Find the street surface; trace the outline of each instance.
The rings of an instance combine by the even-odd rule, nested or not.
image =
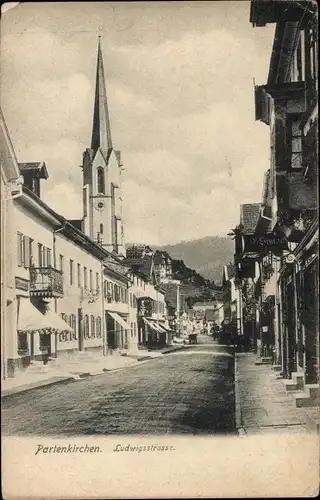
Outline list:
[[[59,436],[125,434],[164,434],[235,433],[234,370],[234,359],[231,347],[220,346],[209,337],[200,337],[199,344],[123,370],[112,372],[57,386],[38,388],[24,394],[17,394],[4,399],[2,405],[2,435],[30,435]]]

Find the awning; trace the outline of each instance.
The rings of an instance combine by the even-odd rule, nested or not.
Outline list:
[[[28,298],[21,297],[19,301],[18,317],[17,330],[25,332],[30,331],[37,331],[42,330],[46,328],[46,324],[44,316],[30,301]]]
[[[18,321],[17,330],[25,332],[45,331],[46,333],[63,332],[73,332],[74,330],[56,313],[50,310],[48,310],[43,314],[26,298],[21,297],[19,302]]]
[[[158,323],[156,325],[158,329],[162,332],[160,333],[167,333],[167,331],[163,326]]]
[[[150,321],[145,318],[143,318],[145,322],[146,323],[147,323],[149,327],[153,329],[155,331],[159,333],[163,333],[162,329],[161,331],[159,327],[159,326],[151,321]]]
[[[121,326],[126,330],[131,330],[131,328],[129,324],[118,314],[114,312],[111,312],[107,311],[110,316]]]
[[[74,332],[74,331],[58,314],[51,310],[47,310],[44,314],[44,319],[46,323],[46,324],[50,324],[53,329],[59,332]]]

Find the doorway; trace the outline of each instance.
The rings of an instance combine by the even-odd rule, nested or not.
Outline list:
[[[115,325],[115,321],[107,312],[106,315],[106,319],[107,337],[107,341],[108,349],[114,349],[116,348],[116,344]]]
[[[83,351],[84,349],[84,340],[83,321],[83,312],[81,308],[79,308],[78,311],[78,345],[79,351]]]

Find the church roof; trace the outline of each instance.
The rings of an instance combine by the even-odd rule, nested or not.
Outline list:
[[[103,60],[100,40],[99,38],[96,75],[96,84],[94,106],[94,111],[91,146],[91,149],[95,152],[100,148],[104,152],[105,156],[109,156],[109,152],[112,148],[112,142],[110,122],[106,90],[104,70]]]

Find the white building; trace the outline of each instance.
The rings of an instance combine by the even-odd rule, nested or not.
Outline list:
[[[20,196],[22,189],[20,174],[16,157],[14,151],[4,119],[1,109],[0,111],[0,147],[1,179],[1,287],[1,378],[4,379],[8,377],[8,344],[10,340],[16,333],[15,283],[14,274],[14,255],[12,251],[13,245],[14,228],[13,211],[13,202],[14,198]]]
[[[84,215],[82,220],[69,221],[46,205],[41,198],[41,182],[49,177],[45,162],[18,163],[2,115],[1,120],[1,234],[1,329],[3,378],[10,377],[27,368],[33,360],[47,362],[51,358],[69,359],[87,350],[100,355],[116,351],[136,352],[138,347],[138,296],[150,298],[154,304],[149,320],[158,322],[157,332],[165,332],[166,312],[164,293],[156,284],[152,267],[147,274],[138,272],[123,262],[124,250],[122,223],[121,166],[120,155],[112,149],[111,135],[105,89],[101,48],[99,42],[95,102],[91,148],[84,155]],[[16,182],[21,173],[24,186],[17,187]]]

